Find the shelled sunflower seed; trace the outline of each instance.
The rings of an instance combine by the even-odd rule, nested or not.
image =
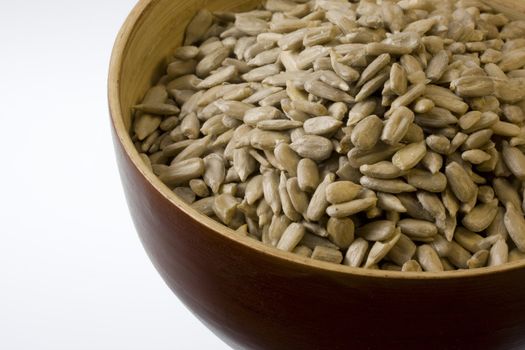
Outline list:
[[[264,244],[308,258],[355,267],[413,272],[424,271],[433,272],[494,266],[525,259],[525,43],[525,21],[513,21],[478,0],[365,0],[348,2],[340,0],[268,0],[256,10],[240,13],[199,11],[187,26],[184,44],[169,57],[165,74],[133,109],[132,139],[144,163],[179,197],[200,212],[224,224],[237,234],[259,240]]]

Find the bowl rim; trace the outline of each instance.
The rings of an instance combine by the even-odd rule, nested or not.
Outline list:
[[[281,251],[273,247],[269,247],[260,242],[248,237],[238,235],[231,229],[200,213],[177,197],[143,162],[133,144],[130,136],[125,126],[120,101],[120,87],[122,68],[127,49],[137,27],[142,17],[147,16],[152,7],[159,3],[159,0],[139,0],[130,13],[118,33],[111,55],[108,78],[108,100],[111,123],[118,141],[131,161],[138,171],[152,186],[160,194],[185,214],[226,239],[242,245],[259,253],[270,256],[284,263],[297,264],[304,268],[352,276],[398,280],[438,280],[482,277],[510,271],[525,268],[525,260],[506,263],[500,266],[486,267],[474,269],[456,270],[432,273],[428,272],[406,272],[368,269],[324,262],[304,257],[288,252]]]

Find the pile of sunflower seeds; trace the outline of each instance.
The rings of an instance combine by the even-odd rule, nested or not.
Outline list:
[[[362,0],[356,3],[342,0],[268,0],[259,9],[241,13],[199,11],[187,26],[184,44],[169,58],[166,73],[134,109],[133,140],[144,162],[172,190],[195,209],[241,234],[271,246],[309,258],[356,267],[403,271],[439,271],[494,266],[525,258],[524,192],[525,188],[525,21],[511,21],[479,0]]]

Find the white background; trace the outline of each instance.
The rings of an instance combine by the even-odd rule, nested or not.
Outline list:
[[[119,28],[136,0],[94,0],[88,1],[54,0],[0,1],[0,209],[0,350],[151,349],[229,349],[194,318],[168,289],[147,258],[131,223],[117,171],[109,127],[106,97],[106,80],[111,48]]]

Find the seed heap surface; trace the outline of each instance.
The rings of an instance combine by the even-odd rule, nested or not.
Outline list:
[[[187,27],[184,43],[169,57],[166,73],[134,109],[133,140],[144,162],[172,190],[195,209],[238,232],[280,249],[314,259],[356,267],[404,271],[439,271],[493,266],[525,258],[524,192],[525,188],[525,21],[511,21],[478,0],[386,0],[350,2],[342,0],[268,0],[259,9],[241,13],[199,11]]]

